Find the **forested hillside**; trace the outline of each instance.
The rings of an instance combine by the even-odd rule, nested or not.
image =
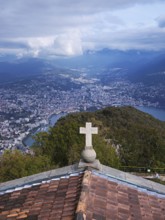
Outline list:
[[[73,163],[78,161],[80,157],[80,153],[84,146],[84,136],[79,134],[79,127],[84,126],[86,121],[91,121],[93,125],[99,128],[99,135],[93,135],[93,145],[97,153],[97,157],[100,159],[101,163],[111,166],[117,166],[120,164],[124,165],[154,167],[165,165],[165,123],[155,119],[155,118],[132,107],[110,107],[94,112],[87,112],[71,114],[66,117],[59,120],[56,125],[47,133],[42,133],[38,135],[36,144],[35,145],[41,154],[50,156],[52,161],[60,166],[62,166]]]
[[[151,168],[160,168],[165,167],[165,123],[158,120],[149,115],[138,110],[132,107],[110,107],[94,112],[87,112],[70,114],[67,116],[59,120],[54,127],[50,128],[49,132],[44,132],[40,133],[35,137],[36,141],[33,148],[35,155],[29,156],[28,160],[17,154],[15,158],[15,163],[12,156],[12,163],[10,163],[9,154],[11,159],[11,153],[5,154],[5,157],[1,157],[0,179],[2,182],[4,178],[1,173],[1,170],[5,170],[9,173],[5,176],[4,171],[5,180],[14,178],[14,174],[9,177],[10,169],[8,168],[21,161],[20,164],[26,161],[26,166],[22,166],[21,172],[17,174],[16,178],[56,167],[68,165],[79,161],[82,149],[84,148],[85,142],[84,135],[79,134],[79,126],[84,127],[86,122],[92,122],[92,125],[99,128],[99,135],[93,135],[93,147],[95,148],[98,158],[102,164],[118,168],[122,166],[133,166]],[[31,166],[29,173],[26,171],[29,163]],[[30,161],[30,157],[34,158]]]

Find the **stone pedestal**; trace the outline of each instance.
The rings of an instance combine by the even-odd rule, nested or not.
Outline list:
[[[84,147],[86,148],[82,151],[81,156],[82,158],[85,162],[90,163],[94,162],[96,158],[96,153],[94,149],[92,148],[94,147]]]
[[[80,159],[80,161],[78,165],[78,168],[84,168],[89,167],[99,170],[101,170],[101,165],[100,161],[96,159],[92,162],[91,163],[87,162],[86,162],[82,159]]]

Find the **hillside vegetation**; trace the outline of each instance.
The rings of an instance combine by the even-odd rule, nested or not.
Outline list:
[[[50,168],[59,167],[78,162],[81,156],[81,152],[85,144],[85,136],[79,133],[79,127],[84,127],[86,122],[92,122],[93,127],[98,127],[99,131],[99,135],[93,135],[93,147],[95,148],[98,158],[102,164],[118,168],[122,166],[133,166],[151,168],[159,168],[165,167],[165,123],[158,120],[149,115],[138,110],[132,107],[110,107],[94,112],[87,112],[70,114],[58,121],[54,127],[50,128],[49,132],[44,132],[40,133],[35,137],[36,141],[33,147],[35,154],[35,161],[38,157],[40,158],[39,162],[36,162],[34,172],[39,172]],[[5,166],[5,162],[1,164],[1,169]],[[41,160],[43,157],[43,166]],[[27,171],[24,175],[27,175]]]
[[[42,133],[36,136],[35,148],[40,152],[38,153],[49,156],[51,158],[52,162],[62,166],[79,161],[81,152],[84,146],[84,135],[79,134],[79,127],[85,126],[85,122],[91,121],[93,125],[99,128],[99,135],[93,135],[93,145],[97,153],[97,156],[103,164],[116,167],[120,164],[128,166],[136,166],[157,167],[165,165],[165,123],[155,119],[155,118],[132,107],[110,107],[94,112],[87,112],[71,114],[65,117],[60,119],[54,127],[50,129],[48,133]]]

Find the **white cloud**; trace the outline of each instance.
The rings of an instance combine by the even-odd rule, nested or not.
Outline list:
[[[164,34],[165,19],[161,17],[165,9],[165,4],[164,0],[102,0],[82,0],[84,1],[74,0],[67,1],[61,0],[23,0],[0,0],[1,13],[0,14],[0,52],[17,54],[17,56],[23,56],[27,55],[40,56],[64,55],[69,56],[82,54],[85,49],[100,49],[104,47],[119,49],[133,49],[137,48],[146,49],[165,49],[164,41],[165,33]],[[155,18],[160,18],[155,21]]]

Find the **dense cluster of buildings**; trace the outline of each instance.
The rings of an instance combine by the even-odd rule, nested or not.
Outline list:
[[[84,111],[94,107],[98,109],[107,106],[119,106],[123,105],[140,106],[144,105],[147,106],[157,106],[159,103],[152,103],[136,96],[138,88],[143,85],[137,84],[133,84],[127,81],[121,79],[114,82],[114,81],[105,86],[94,79],[88,79],[81,75],[75,79],[64,76],[60,76],[57,81],[54,75],[43,75],[38,78],[1,87],[0,90],[0,154],[6,149],[13,149],[18,148],[24,151],[28,151],[27,147],[23,146],[22,141],[25,137],[31,133],[35,128],[48,123],[50,115],[62,112],[67,112]],[[66,87],[67,83],[72,83],[72,87],[68,88]],[[139,94],[142,90],[142,87],[139,91]],[[61,85],[60,82],[64,82]]]

